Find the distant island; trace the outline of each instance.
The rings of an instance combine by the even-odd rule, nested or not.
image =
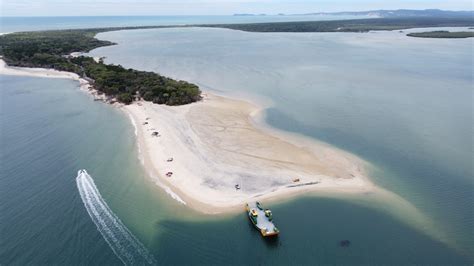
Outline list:
[[[74,30],[60,30],[14,33],[0,36],[0,53],[7,64],[11,66],[27,67],[51,68],[56,70],[72,72],[90,81],[94,89],[113,97],[118,101],[128,105],[136,99],[141,99],[159,104],[174,105],[181,105],[201,100],[201,91],[197,85],[183,81],[174,80],[152,72],[139,71],[132,69],[126,69],[119,65],[109,65],[100,60],[95,60],[90,57],[80,56],[76,57],[69,55],[74,52],[87,52],[98,47],[115,45],[111,42],[98,40],[94,36],[100,32],[125,29],[154,28],[158,27],[126,27],[122,28],[109,28]]]
[[[299,14],[297,15],[309,15],[307,16],[316,15],[355,16],[371,16],[383,18],[397,18],[420,17],[452,17],[450,18],[459,17],[471,17],[474,15],[474,11],[454,11],[435,9],[416,10],[410,9],[398,9],[396,10],[381,10],[359,11],[354,11],[332,12],[315,12],[311,13]]]
[[[276,22],[266,23],[219,24],[214,24],[196,25],[194,26],[224,28],[253,32],[366,32],[376,30],[398,30],[412,28],[439,27],[470,27],[474,26],[474,18],[472,17],[414,17],[392,18],[380,18],[358,19],[343,20],[321,21]]]
[[[432,32],[428,32],[410,33],[406,35],[412,37],[427,38],[467,38],[474,37],[474,32],[470,31],[455,32],[445,31],[430,31]]]
[[[390,18],[398,18],[421,17],[442,17],[446,18],[448,17],[453,18],[466,17],[470,17],[474,16],[474,11],[454,11],[435,9],[428,9],[420,10],[406,9],[386,10],[380,9],[382,10],[356,11],[326,12],[315,12],[295,14],[291,14],[279,13],[275,15],[282,16],[319,16],[323,15],[330,16],[356,16],[367,17]],[[263,14],[242,13],[238,13],[233,16],[257,16]]]

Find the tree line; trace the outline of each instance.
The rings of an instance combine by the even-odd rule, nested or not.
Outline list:
[[[201,91],[197,85],[184,81],[180,81],[165,77],[153,72],[139,71],[132,69],[127,69],[119,65],[106,64],[101,60],[97,63],[93,58],[84,56],[74,57],[68,55],[73,52],[86,52],[102,46],[115,45],[111,42],[99,40],[94,37],[97,33],[112,30],[123,29],[121,28],[106,28],[102,29],[68,30],[61,30],[13,33],[0,36],[0,53],[7,64],[12,66],[49,68],[77,73],[80,77],[86,77],[94,80],[93,85],[97,90],[115,98],[120,102],[128,104],[138,98],[160,104],[175,105],[181,105],[201,100]]]

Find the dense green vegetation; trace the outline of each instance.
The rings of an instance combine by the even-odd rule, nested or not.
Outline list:
[[[95,62],[92,58],[82,56],[74,58],[68,55],[73,52],[86,52],[101,46],[114,45],[110,42],[99,40],[93,37],[98,33],[113,30],[147,28],[158,28],[156,27],[129,27],[125,28],[111,28],[76,30],[63,30],[14,33],[0,36],[0,53],[8,65],[24,67],[35,67],[50,68],[77,73],[81,76],[94,80],[94,87],[107,95],[115,97],[118,101],[129,104],[137,97],[160,104],[177,105],[190,103],[200,99],[200,90],[196,85],[183,81],[177,81],[152,72],[139,71],[131,69],[126,69],[119,65],[108,65],[101,62]]]
[[[95,62],[93,58],[81,56],[75,58],[71,58],[70,62],[76,65],[81,66],[83,70],[80,74],[85,77],[92,78],[96,89],[110,95],[116,96],[117,100],[124,103],[131,103],[134,97],[140,97],[147,101],[152,101],[159,104],[176,105],[191,103],[200,99],[200,90],[196,85],[183,81],[177,81],[157,74],[152,72],[139,71],[131,69],[126,69],[117,65],[108,65],[101,62]]]
[[[332,21],[316,21],[294,22],[257,23],[241,24],[216,24],[198,25],[204,27],[212,27],[225,28],[253,32],[365,32],[373,30],[397,30],[410,28],[437,27],[474,26],[474,18],[470,17],[453,18],[445,17],[406,17],[404,18],[385,18],[363,19],[342,20]]]
[[[21,32],[0,36],[0,51],[7,63],[12,65],[28,67],[38,66],[43,67],[51,67],[58,68],[62,66],[67,68],[72,67],[69,61],[62,56],[73,52],[82,51],[86,52],[98,47],[114,44],[107,41],[102,41],[98,40],[93,37],[97,32],[84,30],[77,31],[73,30],[65,30],[63,31]]]
[[[412,37],[429,38],[465,38],[474,37],[474,32],[470,31],[459,32],[439,31],[430,31],[432,32],[428,32],[410,33],[406,35]]]

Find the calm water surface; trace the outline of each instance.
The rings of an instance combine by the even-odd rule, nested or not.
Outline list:
[[[1,95],[0,116],[1,128],[0,217],[2,234],[0,264],[121,264],[87,214],[78,192],[75,180],[78,169],[86,168],[93,178],[102,196],[113,211],[136,237],[148,248],[159,264],[310,264],[339,263],[471,265],[474,260],[466,254],[472,249],[473,197],[473,179],[469,159],[472,154],[472,75],[472,43],[468,40],[434,42],[430,40],[407,39],[397,34],[254,34],[211,29],[168,30],[112,32],[99,37],[119,42],[118,46],[97,49],[92,54],[108,56],[106,61],[140,69],[154,70],[178,78],[186,79],[228,94],[250,94],[270,100],[274,103],[267,113],[267,122],[274,126],[320,139],[358,154],[374,164],[373,177],[376,182],[408,199],[446,231],[457,246],[442,243],[377,208],[362,207],[356,199],[344,200],[309,197],[271,206],[283,235],[276,241],[264,241],[251,226],[244,214],[225,216],[204,216],[193,212],[169,197],[144,174],[138,159],[133,129],[127,117],[118,110],[97,102],[79,90],[76,82],[68,80],[0,76]],[[340,248],[338,242],[345,239],[352,241],[349,248]]]
[[[99,34],[100,38],[115,41],[120,45],[95,49],[91,54],[97,56],[106,56],[106,61],[138,69],[156,71],[175,78],[196,82],[203,87],[229,95],[250,95],[274,102],[267,112],[267,122],[273,126],[319,139],[355,153],[372,163],[374,167],[372,177],[379,184],[401,195],[437,224],[438,228],[449,235],[451,242],[468,253],[474,253],[474,239],[471,233],[474,225],[474,177],[472,165],[473,151],[472,83],[473,63],[473,39],[454,40],[422,39],[405,37],[406,32],[340,33],[250,33],[221,29],[196,28],[113,32]]]
[[[142,243],[150,250],[158,264],[277,264],[286,265],[290,263],[395,263],[468,264],[469,260],[450,248],[380,212],[340,200],[305,198],[273,206],[278,225],[283,233],[277,241],[265,241],[253,228],[244,214],[221,217],[205,216],[194,213],[170,198],[144,175],[137,157],[133,128],[127,117],[118,110],[94,101],[79,89],[76,82],[68,80],[0,76],[2,106],[0,116],[2,128],[1,149],[0,198],[2,239],[0,253],[0,262],[5,265],[44,264],[121,264],[91,220],[80,198],[75,181],[77,170],[85,167],[93,178],[102,196],[113,211]],[[352,245],[348,248],[339,248],[338,241],[350,238]],[[299,216],[305,219],[294,219]]]

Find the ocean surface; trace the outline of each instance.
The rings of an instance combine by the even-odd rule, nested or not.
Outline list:
[[[94,220],[98,219],[107,225],[108,216],[116,215],[124,226],[145,246],[157,264],[270,264],[275,265],[329,263],[392,263],[469,264],[469,259],[450,248],[381,212],[342,200],[307,197],[272,206],[278,225],[282,232],[281,237],[274,241],[266,241],[254,229],[244,214],[228,216],[204,216],[193,212],[167,195],[144,174],[138,159],[133,126],[124,114],[108,105],[97,102],[80,90],[77,82],[69,80],[0,76],[2,104],[0,119],[2,130],[1,143],[2,147],[1,194],[2,246],[0,250],[0,262],[5,265],[44,264],[87,264],[98,265],[121,264],[119,257],[137,257],[136,249],[118,249],[119,241],[107,243],[102,234],[119,236],[123,229],[118,226],[96,226]],[[96,187],[99,195],[109,206],[109,213],[88,215],[88,205],[81,200],[82,193],[76,181],[77,170],[86,168]],[[338,242],[347,239],[352,242],[349,248],[340,248]],[[85,193],[94,194],[94,189],[86,189]],[[101,201],[92,199],[92,206]],[[120,250],[118,256],[112,250]],[[296,219],[299,215],[305,219]]]
[[[88,16],[66,17],[6,17],[0,16],[0,33],[7,33],[21,31],[53,30],[58,29],[67,29],[86,28],[109,27],[140,26],[175,25],[194,24],[239,23],[279,22],[296,21],[310,21],[348,19],[371,18],[367,16],[353,16],[331,15],[276,15],[234,16],[219,16],[214,16]]]
[[[117,42],[117,46],[103,47],[90,52],[94,56],[106,56],[105,61],[137,69],[155,71],[174,78],[195,82],[204,88],[226,95],[254,98],[266,103],[271,102],[266,114],[267,123],[277,128],[313,137],[354,153],[369,161],[373,166],[371,177],[380,185],[398,194],[412,203],[448,237],[451,244],[469,253],[474,254],[474,237],[471,233],[474,225],[474,186],[472,138],[473,132],[472,102],[473,66],[472,39],[454,40],[422,39],[405,36],[406,32],[336,33],[252,33],[222,29],[193,28],[128,31],[102,33],[97,37]],[[411,217],[400,217],[407,220]]]
[[[474,250],[472,230],[474,223],[474,180],[471,160],[473,155],[472,79],[473,67],[472,39],[456,40],[433,40],[409,38],[397,31],[360,34],[321,33],[315,34],[260,34],[226,30],[193,28],[125,31],[99,34],[99,38],[115,41],[119,45],[95,49],[90,55],[106,57],[106,62],[147,70],[198,83],[202,87],[224,95],[253,98],[271,104],[266,112],[267,123],[280,129],[312,137],[354,153],[371,163],[371,178],[378,184],[398,194],[412,203],[448,237],[442,242],[421,228],[410,225],[404,213],[397,215],[374,202],[365,204],[363,198],[333,199],[309,195],[271,206],[282,235],[274,241],[264,240],[253,228],[244,214],[212,216],[198,214],[175,200],[145,174],[139,161],[133,126],[126,115],[111,106],[95,101],[79,89],[79,83],[69,80],[6,76],[0,76],[0,210],[1,232],[0,264],[115,264],[139,262],[162,264],[220,264],[233,265],[254,264],[273,265],[306,264],[389,264],[472,265]],[[350,247],[339,247],[340,240],[350,240]],[[79,169],[87,169],[88,175],[78,175]]]

